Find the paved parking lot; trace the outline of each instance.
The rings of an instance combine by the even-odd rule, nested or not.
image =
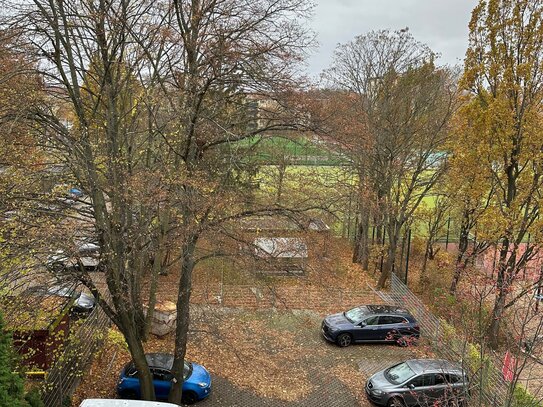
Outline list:
[[[215,374],[213,392],[207,400],[198,404],[203,407],[219,406],[238,407],[305,407],[370,406],[364,394],[365,379],[372,374],[397,362],[416,357],[415,348],[403,348],[393,345],[354,345],[347,348],[340,348],[325,341],[320,334],[320,324],[321,318],[318,314],[309,312],[297,313],[288,312],[280,313],[270,311],[257,313],[255,317],[266,321],[270,329],[294,333],[293,340],[298,347],[299,358],[293,360],[291,366],[282,366],[280,374],[288,376],[291,371],[293,376],[299,375],[298,369],[302,366],[310,383],[310,390],[300,399],[287,401],[272,397],[265,397],[250,389],[259,386],[255,383],[245,383],[247,388],[240,388],[224,377]],[[261,351],[270,357],[278,357],[281,352],[270,341],[269,346],[260,346]],[[269,377],[261,377],[262,381],[270,380]],[[297,388],[294,379],[291,388]],[[297,350],[288,348],[286,352]]]
[[[241,390],[232,385],[229,381],[219,377],[214,377],[214,387],[213,392],[208,399],[198,404],[198,406],[205,407],[217,406],[232,407],[285,407],[296,406],[315,407],[355,406],[359,405],[356,399],[351,393],[349,388],[336,379],[314,377],[317,379],[322,379],[318,388],[308,396],[299,401],[285,401],[269,398],[260,397],[251,391]]]
[[[365,381],[371,374],[402,360],[417,357],[418,347],[403,348],[393,345],[353,345],[347,348],[340,348],[325,341],[320,332],[322,315],[312,311],[239,310],[215,307],[193,309],[191,338],[187,351],[187,358],[203,365],[211,372],[213,380],[212,392],[208,399],[198,403],[197,407],[344,407],[369,406],[364,390]],[[104,351],[94,362],[90,372],[104,372],[98,376],[92,373],[85,375],[73,401],[76,407],[82,398],[100,397],[115,398],[115,384],[120,368],[130,359],[129,355],[118,347],[106,344]],[[155,337],[146,344],[146,352],[171,352],[173,348],[173,335],[160,338]]]

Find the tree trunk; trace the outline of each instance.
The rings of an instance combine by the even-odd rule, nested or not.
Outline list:
[[[181,272],[177,302],[177,318],[174,357],[172,372],[175,378],[169,396],[169,402],[181,405],[184,364],[190,319],[190,299],[191,291],[192,273],[194,266],[194,252],[198,236],[191,236],[183,248]]]
[[[143,334],[143,340],[147,341],[154,316],[154,313],[157,299],[156,297],[156,293],[158,285],[158,277],[161,269],[160,265],[162,260],[160,257],[162,254],[162,249],[159,247],[154,257],[152,271],[150,288],[149,297],[145,319]]]
[[[384,269],[380,276],[377,286],[377,289],[382,289],[385,285],[392,272],[394,271],[395,265],[396,253],[397,251],[399,230],[398,226],[389,228],[388,236],[389,244],[388,251]]]
[[[501,320],[505,307],[505,295],[499,293],[495,300],[494,307],[492,312],[491,319],[487,332],[488,339],[489,345],[492,349],[497,349],[499,342],[499,333],[501,324]]]
[[[426,274],[427,264],[431,254],[431,248],[432,244],[431,242],[431,238],[428,238],[426,244],[424,257],[420,275],[419,280],[419,285],[422,287],[427,281]]]
[[[377,244],[381,245],[382,243],[383,238],[382,227],[380,223],[376,223],[378,222],[377,218],[375,221],[376,226],[375,227],[376,231],[375,238],[376,244]]]
[[[143,400],[148,400],[152,401],[156,400],[153,382],[149,367],[145,357],[145,352],[143,348],[142,342],[136,333],[129,329],[129,330],[123,333],[125,338],[133,361],[138,372],[138,377],[140,382],[141,398]]]
[[[154,313],[157,297],[156,299],[156,294],[158,283],[158,278],[162,273],[164,265],[164,256],[165,258],[164,243],[170,220],[169,211],[164,212],[160,228],[157,239],[157,248],[154,256],[152,270],[151,281],[148,305],[143,334],[143,340],[147,341],[154,314]]]
[[[367,211],[363,210],[359,217],[359,221],[354,243],[353,258],[353,263],[357,263],[361,264],[364,269],[367,270],[369,265],[369,240],[368,236],[369,232],[369,215]]]
[[[464,269],[468,262],[464,262],[464,257],[468,248],[469,240],[469,229],[467,225],[468,221],[466,218],[467,214],[465,214],[463,220],[460,233],[459,240],[458,252],[455,265],[455,269],[449,292],[451,295],[455,295],[457,287],[462,275]]]
[[[382,246],[384,245],[384,238],[385,240],[384,231],[384,226],[382,226],[382,219],[380,218],[374,218],[374,224],[377,226],[374,226],[375,230],[375,242],[374,244],[378,246],[380,251],[382,250]],[[374,272],[376,272],[379,267],[380,269],[380,263],[381,265],[383,261],[383,257],[382,255],[378,257],[380,258],[376,258],[375,268]]]
[[[463,254],[459,254],[455,265],[455,269],[449,292],[452,295],[456,295],[456,291],[462,274],[467,264],[467,262],[463,262]]]
[[[487,334],[489,345],[492,349],[497,349],[499,342],[499,333],[501,324],[501,320],[505,309],[505,302],[508,291],[509,285],[507,282],[508,263],[516,261],[513,254],[511,254],[508,259],[509,242],[506,238],[501,249],[500,248],[499,263],[496,285],[497,291],[493,309],[491,315],[491,319],[487,330]]]

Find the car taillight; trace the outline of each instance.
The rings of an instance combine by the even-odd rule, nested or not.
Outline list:
[[[414,330],[419,331],[420,331],[420,326],[419,325],[415,325],[414,328]]]

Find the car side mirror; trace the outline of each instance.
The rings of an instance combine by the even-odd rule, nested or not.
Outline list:
[[[412,390],[416,389],[415,388],[415,385],[411,383],[411,384],[408,385],[408,388]]]
[[[367,325],[366,322],[363,321],[359,323],[360,328],[361,327],[365,327]]]

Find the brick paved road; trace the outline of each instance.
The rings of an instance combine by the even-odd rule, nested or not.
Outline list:
[[[213,392],[208,399],[202,402],[198,403],[198,407],[337,407],[345,407],[358,406],[356,399],[344,385],[337,380],[332,380],[318,388],[307,397],[299,401],[293,402],[288,402],[260,397],[249,391],[245,390],[241,390],[231,384],[225,379],[218,377],[214,377]]]
[[[320,325],[321,317],[316,313],[306,312],[300,313],[293,312],[275,314],[275,323],[279,323],[285,331],[296,332],[297,339],[303,348],[312,350],[310,355],[305,359],[303,364],[313,387],[312,393],[297,401],[288,402],[259,396],[249,390],[241,389],[222,377],[214,376],[213,392],[208,399],[198,404],[198,407],[329,407],[368,407],[372,405],[365,399],[360,400],[360,394],[363,390],[365,380],[359,376],[367,377],[378,371],[403,360],[416,357],[411,347],[403,348],[393,345],[354,345],[348,348],[340,348],[325,341],[320,334]],[[347,386],[345,382],[345,376],[358,371],[362,374],[354,378],[354,386]],[[262,352],[267,353],[273,358],[274,349],[262,348]],[[338,367],[347,369],[345,374],[339,374],[343,380],[338,379]],[[312,320],[313,328],[306,327],[308,317]],[[355,388],[359,390],[358,401],[355,392]],[[260,313],[261,318],[267,313]],[[287,368],[284,374],[289,374]],[[305,321],[303,325],[301,319]],[[330,374],[326,372],[335,372]]]

